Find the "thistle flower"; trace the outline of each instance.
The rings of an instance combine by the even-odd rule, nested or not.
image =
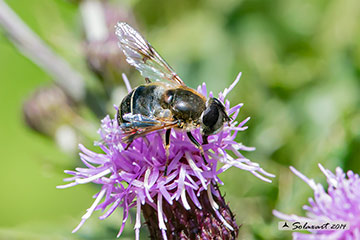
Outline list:
[[[58,188],[64,188],[92,182],[101,186],[100,192],[95,195],[95,200],[74,231],[75,232],[79,229],[95,210],[107,210],[99,219],[105,219],[118,208],[123,208],[123,219],[118,236],[120,235],[128,218],[130,209],[136,208],[135,236],[139,240],[139,231],[141,224],[141,210],[150,229],[152,239],[164,238],[175,239],[194,239],[194,236],[203,239],[213,239],[215,235],[220,239],[232,239],[236,237],[238,230],[234,217],[217,188],[217,184],[223,184],[218,176],[231,167],[235,167],[248,171],[265,182],[272,182],[266,177],[275,177],[265,171],[257,164],[244,157],[239,151],[251,151],[255,149],[234,141],[237,133],[246,129],[245,123],[250,119],[248,118],[239,123],[234,120],[219,133],[209,137],[208,143],[203,146],[209,164],[205,164],[198,149],[188,139],[185,132],[176,130],[172,131],[169,159],[170,163],[167,170],[167,176],[164,176],[166,157],[163,138],[163,132],[156,132],[148,135],[144,138],[137,138],[126,151],[126,144],[122,142],[123,134],[116,120],[107,116],[102,120],[99,132],[102,141],[96,143],[105,153],[95,153],[80,145],[80,157],[87,168],[78,168],[74,171],[66,171],[64,172],[74,176],[64,180],[73,182]],[[230,108],[230,102],[224,98],[235,86],[241,77],[240,73],[232,85],[219,94],[219,100],[225,103],[227,113],[235,120],[242,106],[242,103]],[[198,91],[205,96],[208,95],[206,85],[198,86]],[[196,139],[202,139],[199,129],[192,132]],[[129,84],[125,78],[127,87]],[[212,97],[211,91],[208,96]],[[230,156],[232,152],[235,157]]]
[[[333,231],[322,230],[320,231],[311,231],[311,234],[298,233],[298,232],[293,233],[293,239],[304,240],[314,239],[319,240],[323,239],[350,240],[360,239],[360,182],[359,175],[349,171],[345,174],[341,168],[337,166],[335,174],[325,168],[319,163],[319,167],[326,177],[329,186],[326,192],[322,185],[318,183],[316,184],[313,179],[309,179],[294,168],[290,167],[291,171],[309,185],[314,191],[314,198],[309,198],[309,202],[310,206],[304,204],[303,208],[307,213],[307,217],[302,217],[294,215],[287,215],[275,210],[272,213],[279,218],[289,221],[314,221],[318,222],[339,221],[346,222],[350,224],[349,230]]]

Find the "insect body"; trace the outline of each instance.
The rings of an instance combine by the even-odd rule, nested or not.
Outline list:
[[[116,33],[119,39],[119,45],[126,57],[128,63],[134,66],[144,76],[147,83],[139,86],[132,90],[121,102],[117,116],[118,123],[127,135],[124,140],[129,146],[134,139],[152,132],[163,129],[167,129],[165,137],[165,145],[167,156],[170,142],[170,132],[172,128],[177,128],[186,131],[189,138],[198,148],[205,162],[206,162],[205,156],[201,144],[192,136],[191,131],[197,128],[201,130],[203,144],[207,144],[207,137],[218,132],[223,127],[224,123],[230,121],[223,104],[217,98],[211,98],[207,99],[202,95],[193,89],[189,88],[146,40],[136,31],[126,23],[121,22],[116,25]]]

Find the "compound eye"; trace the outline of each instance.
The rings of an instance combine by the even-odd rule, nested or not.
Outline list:
[[[224,121],[228,121],[229,118],[226,113],[224,105],[217,99],[212,97],[209,101],[208,107],[206,109],[203,113],[201,131],[203,135],[210,135],[215,134],[221,130],[224,124]]]
[[[213,127],[217,122],[219,117],[219,111],[216,105],[212,104],[211,104],[209,108],[206,109],[203,115],[202,123],[207,126],[209,127]]]

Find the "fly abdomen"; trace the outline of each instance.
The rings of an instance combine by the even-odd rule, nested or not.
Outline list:
[[[130,113],[131,111],[130,104],[131,106],[131,97],[136,89],[132,90],[127,96],[125,96],[120,105],[117,114],[117,121],[119,126],[127,120],[124,120],[123,115],[127,113]]]
[[[125,97],[121,103],[119,109],[118,116],[118,120],[119,124],[129,122],[128,119],[124,118],[124,114],[130,114],[134,115],[138,114],[149,117],[153,117],[157,114],[164,111],[163,110],[160,103],[161,97],[165,90],[164,86],[161,84],[150,84],[146,85],[141,85],[136,88]]]

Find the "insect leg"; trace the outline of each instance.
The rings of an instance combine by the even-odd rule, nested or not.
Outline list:
[[[127,150],[130,146],[132,144],[133,140],[132,140],[128,142],[124,150]]]
[[[187,135],[191,141],[200,151],[200,152],[205,164],[208,164],[205,158],[205,156],[204,151],[202,147],[193,136],[191,133],[192,132],[187,132]]]
[[[208,135],[202,135],[202,142],[203,140],[202,144],[205,145],[203,144],[208,144]]]
[[[164,176],[168,175],[167,174],[167,170],[169,163],[169,154],[170,140],[171,128],[170,128],[166,130],[165,139],[165,143],[166,159],[165,167]]]

